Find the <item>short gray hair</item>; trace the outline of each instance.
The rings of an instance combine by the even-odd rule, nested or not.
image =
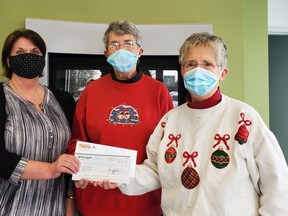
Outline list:
[[[201,45],[207,46],[212,48],[214,51],[217,63],[217,65],[219,65],[222,67],[227,67],[228,61],[228,55],[227,48],[225,44],[221,38],[215,35],[206,32],[203,32],[199,33],[195,33],[188,37],[181,47],[180,49],[179,60],[180,65],[183,66],[185,63],[186,58],[189,51],[196,46]]]
[[[129,21],[125,20],[120,20],[122,21],[111,22],[108,27],[104,35],[103,40],[106,48],[109,42],[109,37],[112,32],[116,34],[121,36],[124,35],[129,34],[133,35],[138,45],[141,46],[142,40],[142,38],[139,31],[134,24]]]

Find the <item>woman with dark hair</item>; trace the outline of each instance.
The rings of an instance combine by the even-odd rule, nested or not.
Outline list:
[[[72,96],[66,92],[51,90],[39,83],[39,79],[42,75],[45,64],[46,45],[41,36],[32,30],[22,29],[13,32],[7,37],[2,50],[2,63],[4,71],[3,76],[9,79],[0,85],[0,201],[0,215],[22,216],[33,215],[37,216],[42,215],[65,215],[65,182],[64,173],[72,174],[77,172],[79,165],[78,159],[71,155],[63,154],[66,149],[66,145],[69,140],[71,135],[70,126],[72,122],[75,103]]]

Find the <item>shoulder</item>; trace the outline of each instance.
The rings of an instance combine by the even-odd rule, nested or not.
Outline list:
[[[75,103],[73,96],[69,93],[65,91],[57,89],[49,88],[49,89],[53,94],[59,103],[63,102],[61,101],[65,102],[70,103]]]
[[[111,83],[112,80],[110,72],[109,74],[104,74],[106,75],[102,76],[99,78],[92,81],[86,86],[84,90],[88,89],[92,87],[93,88],[104,88],[102,87],[108,84],[106,83]]]
[[[73,119],[76,103],[72,95],[69,93],[65,91],[57,89],[49,88],[48,88],[52,93],[60,105],[66,116],[69,122],[70,126],[72,126]]]
[[[225,105],[225,113],[230,113],[235,115],[239,118],[243,118],[243,119],[252,121],[254,125],[258,125],[259,127],[263,127],[263,125],[266,125],[263,120],[262,118],[256,109],[250,105],[242,101],[228,97],[229,96],[223,96],[223,101]]]
[[[222,95],[222,99],[226,106],[227,107],[229,107],[229,109],[236,109],[245,110],[250,112],[257,113],[257,111],[250,105],[244,102],[230,97],[225,95]]]
[[[167,89],[166,85],[162,82],[145,74],[142,73],[142,79],[146,82],[144,83],[151,86],[149,87],[153,87]]]

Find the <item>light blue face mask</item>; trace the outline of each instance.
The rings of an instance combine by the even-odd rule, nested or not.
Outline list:
[[[122,72],[129,72],[136,64],[138,60],[138,56],[131,52],[124,49],[120,49],[112,54],[108,57],[107,62],[111,64],[117,71]]]
[[[189,71],[184,74],[184,85],[186,89],[190,92],[195,95],[202,96],[208,94],[216,85],[218,81],[218,78],[214,73],[200,67],[198,67],[194,69]]]

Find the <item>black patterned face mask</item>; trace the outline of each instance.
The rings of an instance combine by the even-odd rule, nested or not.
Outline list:
[[[21,54],[14,56],[10,56],[9,59],[10,69],[16,74],[21,77],[31,79],[41,75],[45,66],[45,60],[44,56],[41,56],[29,53],[25,53],[27,54]]]

